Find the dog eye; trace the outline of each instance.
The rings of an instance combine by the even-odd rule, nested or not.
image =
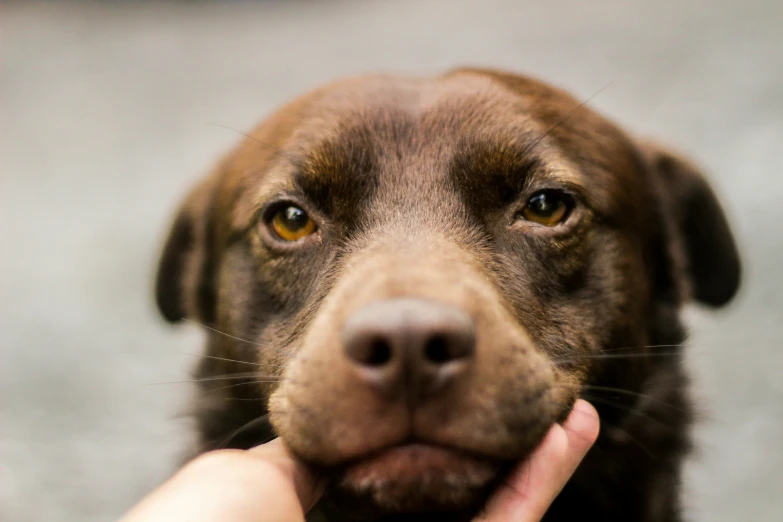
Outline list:
[[[281,239],[287,241],[295,241],[310,235],[316,231],[316,224],[308,215],[305,211],[298,207],[293,205],[289,205],[281,208],[274,213],[271,219],[271,227],[275,234]]]
[[[552,227],[564,221],[573,207],[573,199],[567,194],[558,190],[547,189],[536,192],[528,201],[521,214],[525,220],[549,227]]]

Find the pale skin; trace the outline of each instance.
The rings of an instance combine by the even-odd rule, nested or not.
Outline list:
[[[293,458],[279,439],[250,450],[222,450],[210,452],[195,459],[133,508],[120,522],[167,522],[174,520],[193,522],[218,522],[228,520],[235,522],[300,522],[322,494],[324,483],[303,465]],[[508,481],[493,494],[484,513],[477,522],[537,522],[541,519],[552,502],[562,489],[598,436],[599,419],[594,407],[580,399],[564,424],[553,426],[535,451],[512,472]]]

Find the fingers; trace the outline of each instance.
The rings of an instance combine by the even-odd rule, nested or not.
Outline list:
[[[236,450],[222,450],[210,452],[196,458],[133,509],[121,522],[159,522],[175,520],[186,520],[190,522],[214,522],[218,520],[231,520],[235,522],[280,521],[291,522],[304,521],[304,515],[317,500],[324,488],[312,473],[292,457],[281,442],[275,441],[248,451]]]
[[[309,511],[321,497],[326,485],[326,481],[307,468],[293,457],[279,438],[250,450],[249,453],[279,467],[284,474],[287,480],[293,484],[300,502],[305,512]]]
[[[479,519],[483,522],[539,522],[552,502],[560,492],[598,436],[599,428],[598,414],[590,404],[582,400],[578,400],[567,420],[562,426],[554,424],[533,454],[516,468],[501,487],[490,500],[485,514]]]

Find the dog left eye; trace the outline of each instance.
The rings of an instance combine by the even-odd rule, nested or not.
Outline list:
[[[573,198],[564,192],[559,190],[548,189],[539,191],[531,196],[522,212],[522,216],[525,220],[545,226],[552,227],[564,221],[568,216],[573,207]]]
[[[275,234],[281,239],[287,241],[296,241],[314,233],[316,229],[316,225],[312,218],[302,209],[294,205],[288,205],[276,211],[273,215],[271,221],[271,227]]]

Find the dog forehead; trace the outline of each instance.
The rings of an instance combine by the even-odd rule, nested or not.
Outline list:
[[[244,178],[257,187],[243,193],[253,195],[237,208],[237,225],[255,208],[263,192],[285,187],[298,175],[300,180],[310,180],[320,187],[337,186],[333,193],[358,193],[354,189],[341,191],[338,186],[375,182],[368,173],[395,172],[395,176],[383,176],[395,184],[400,173],[414,173],[418,170],[442,171],[455,155],[477,143],[502,148],[508,147],[543,154],[549,164],[566,172],[576,164],[594,181],[591,188],[606,206],[612,198],[611,169],[619,172],[629,170],[619,165],[627,154],[627,143],[623,134],[604,118],[585,107],[568,94],[535,79],[491,71],[464,69],[433,77],[366,76],[341,80],[317,89],[287,105],[266,121],[250,137],[278,154],[265,153],[253,144],[243,149],[251,156],[244,164],[265,163],[268,168],[252,168],[253,175]]]
[[[546,123],[539,120],[534,97],[510,89],[491,77],[471,73],[427,78],[376,76],[344,80],[315,91],[305,102],[306,108],[298,113],[299,123],[283,147],[302,160],[298,172],[300,180],[308,178],[318,184],[344,182],[355,174],[363,176],[370,171],[394,178],[419,171],[442,172],[459,152],[476,148],[490,150],[515,148],[520,151],[546,132]],[[556,151],[549,151],[550,160],[555,160]]]
[[[495,78],[481,73],[465,72],[431,77],[370,76],[341,80],[318,89],[303,99],[307,109],[299,113],[300,121],[299,128],[295,135],[300,142],[311,143],[334,137],[342,131],[359,126],[375,131],[379,138],[403,120],[416,127],[422,134],[446,132],[454,133],[476,130],[476,126],[498,130],[540,118],[538,101],[548,92],[554,100],[560,94],[543,83],[527,79],[521,84],[528,87],[511,89]],[[571,107],[566,100],[559,100],[564,113]]]

